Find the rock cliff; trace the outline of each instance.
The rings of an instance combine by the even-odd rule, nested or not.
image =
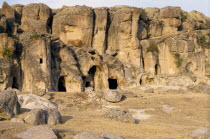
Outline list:
[[[210,74],[210,18],[197,11],[187,12],[178,7],[150,8],[140,9],[140,8],[124,6],[93,8],[85,6],[64,6],[59,9],[52,9],[44,4],[14,5],[10,6],[5,1],[0,11],[0,91],[10,87],[18,89],[22,91],[29,92],[39,95],[43,95],[49,91],[57,91],[78,92],[85,91],[86,87],[91,87],[95,90],[101,90],[127,88],[135,87],[145,84],[166,84],[169,78],[182,78],[182,82],[178,82],[183,85],[193,82],[209,80]]]

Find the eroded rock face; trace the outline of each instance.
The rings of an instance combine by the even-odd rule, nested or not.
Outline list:
[[[83,132],[81,133],[80,133],[74,136],[73,139],[103,139],[100,135],[90,132]]]
[[[52,33],[59,36],[59,37],[65,44],[69,45],[73,45],[78,47],[83,46],[91,46],[92,42],[93,28],[93,17],[94,13],[92,8],[85,6],[76,6],[72,7],[66,7],[64,8],[54,16],[52,28]]]
[[[33,33],[25,33],[20,36],[20,40],[22,47],[21,63],[22,75],[22,90],[27,91],[29,91],[35,94],[40,96],[44,95],[47,91],[51,90],[51,56],[50,39],[46,37],[39,34]]]
[[[135,123],[135,120],[129,112],[125,111],[118,110],[114,109],[109,109],[111,110],[107,110],[105,114],[106,119],[107,118],[111,118],[110,119],[122,122],[129,123]]]
[[[178,77],[184,76],[193,82],[209,79],[210,71],[209,45],[210,43],[210,18],[196,11],[188,13],[182,10],[178,7],[150,8],[143,9],[126,6],[117,6],[109,8],[93,8],[85,6],[75,6],[71,7],[65,6],[60,9],[51,9],[47,6],[43,4],[16,5],[10,6],[5,2],[0,10],[0,49],[13,49],[14,55],[7,59],[4,51],[0,51],[0,56],[2,63],[0,66],[0,71],[3,71],[0,76],[0,91],[10,87],[36,94],[41,96],[49,91],[72,92],[79,92],[84,91],[91,87],[93,91],[112,89],[132,88],[145,84],[166,84],[170,82],[170,76]]]
[[[22,10],[21,26],[20,28],[25,31],[32,31],[42,33],[50,33],[50,29],[49,25],[51,13],[51,10],[47,5],[43,4],[29,4],[25,6],[24,6]]]
[[[20,112],[20,104],[18,103],[18,99],[16,93],[17,92],[9,91],[3,91],[1,92],[0,93],[0,112],[3,113],[4,113],[10,116],[11,117],[13,117]]]
[[[36,126],[32,127],[25,131],[18,134],[16,134],[13,136],[23,139],[35,139],[39,138],[42,139],[46,138],[51,139],[57,139],[57,137],[54,132],[52,128],[48,126],[42,125],[38,126]]]

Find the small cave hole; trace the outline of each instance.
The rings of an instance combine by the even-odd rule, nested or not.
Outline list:
[[[58,91],[61,92],[66,92],[65,81],[64,76],[62,76],[59,78],[58,87]]]
[[[40,64],[44,63],[43,62],[43,60],[44,59],[40,58]]]
[[[16,77],[13,77],[12,85],[12,89],[13,88],[19,89]]]
[[[139,84],[142,85],[142,79],[140,79]]]
[[[109,89],[117,89],[118,86],[117,79],[113,79],[109,78],[108,80],[109,84]]]
[[[89,52],[91,55],[95,55],[97,53],[95,51],[91,51]]]
[[[96,66],[92,66],[94,67],[91,67],[88,73],[90,77],[92,75],[94,77],[96,70]]]
[[[85,87],[91,87],[91,83],[90,82],[86,82]]]
[[[155,75],[160,74],[160,67],[157,63],[155,66]]]

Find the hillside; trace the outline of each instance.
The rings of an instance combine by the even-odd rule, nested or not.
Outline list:
[[[102,133],[103,131],[99,128],[101,122],[108,126],[111,126],[108,120],[103,121],[101,113],[95,110],[113,106],[109,103],[104,102],[102,95],[108,90],[121,92],[122,102],[113,104],[115,108],[126,109],[132,113],[132,109],[146,109],[143,113],[148,110],[151,115],[155,115],[148,124],[157,121],[154,126],[141,128],[147,134],[140,134],[136,132],[141,124],[136,125],[119,125],[116,122],[117,129],[111,128],[110,130],[127,138],[141,138],[151,137],[155,138],[170,137],[181,138],[185,137],[185,133],[192,130],[196,127],[202,127],[209,124],[209,108],[210,78],[210,18],[197,11],[185,12],[180,7],[148,8],[143,9],[135,7],[123,6],[92,8],[85,6],[64,6],[59,9],[51,9],[47,5],[40,3],[24,5],[17,4],[9,6],[5,1],[0,9],[0,91],[7,90],[18,90],[17,95],[26,94],[34,94],[40,96],[50,96],[49,100],[58,104],[59,111],[67,117],[71,115],[86,118],[90,118],[91,124],[96,125],[90,128],[92,132]],[[54,127],[69,131],[68,126],[69,122],[74,128],[76,133],[81,132],[85,129],[90,129],[85,125],[80,128],[76,126],[77,122],[85,124],[85,122],[74,118],[63,124]],[[167,102],[167,108],[171,105],[180,109],[180,111],[175,110],[174,121],[169,118],[160,109],[165,108]],[[199,117],[193,107],[197,108],[202,117],[199,122],[195,117]],[[193,122],[194,117],[197,123],[189,123],[180,118],[187,117],[189,122]],[[180,130],[173,131],[167,123],[172,125]],[[165,129],[169,129],[167,133],[163,132],[155,133]],[[128,133],[124,132],[126,126],[130,129]],[[162,116],[166,118],[166,121],[161,121]],[[185,111],[187,108],[188,112],[179,113],[181,111]],[[91,99],[91,104],[85,99]],[[96,123],[92,121],[95,115]],[[197,106],[191,106],[194,102]],[[2,124],[6,126],[8,121]],[[95,97],[100,100],[96,102]],[[86,112],[90,107],[91,111]],[[60,138],[64,135],[59,134]],[[20,117],[24,116],[23,112]],[[142,104],[138,104],[139,100]],[[142,102],[149,103],[147,105]],[[183,103],[183,107],[179,106]],[[183,127],[179,124],[183,123]],[[147,125],[147,122],[142,124]]]

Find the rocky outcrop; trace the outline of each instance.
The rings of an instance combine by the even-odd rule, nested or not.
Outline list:
[[[0,113],[4,113],[0,115],[2,116],[4,114],[8,115],[9,117],[13,117],[17,114],[20,113],[20,104],[18,103],[18,99],[16,93],[12,91],[4,91],[0,92]],[[4,118],[5,117],[0,117],[0,118]]]
[[[25,6],[24,6],[22,10],[21,24],[20,29],[26,31],[30,31],[42,33],[51,33],[49,24],[51,15],[51,9],[47,6],[44,4],[29,4]]]
[[[169,82],[169,78],[180,78],[195,82],[205,80],[209,80],[210,70],[209,48],[210,42],[210,18],[196,11],[188,13],[178,7],[148,8],[144,9],[126,6],[118,6],[107,8],[93,8],[85,6],[64,6],[60,9],[51,9],[47,6],[43,4],[16,5],[10,6],[5,2],[0,10],[0,48],[4,50],[0,52],[0,57],[3,65],[0,64],[0,70],[2,74],[0,80],[0,91],[10,87],[29,92],[42,96],[48,91],[79,92],[84,91],[91,87],[93,91],[101,90],[131,88],[139,86],[143,84],[165,84]]]
[[[31,110],[26,116],[25,119],[24,119],[26,123],[33,125],[41,125],[46,124],[53,125],[61,123],[61,116],[60,112],[54,109],[45,109],[47,110],[39,109],[35,109]]]
[[[53,20],[52,31],[53,34],[58,35],[58,36],[65,44],[69,45],[73,45],[78,47],[85,46],[91,46],[92,42],[93,34],[93,27],[94,29],[93,22],[94,22],[93,19],[94,13],[92,8],[85,6],[75,6],[73,7],[66,7],[64,8],[54,16]]]
[[[107,118],[118,121],[126,123],[135,123],[135,120],[129,112],[115,109],[110,109],[106,111],[104,116]]]
[[[20,103],[21,107],[22,108],[31,110],[34,109],[57,109],[57,106],[48,100],[42,97],[36,96],[38,95],[30,94],[24,94],[22,95],[18,95],[18,102]]]
[[[32,127],[25,131],[18,134],[16,134],[13,136],[23,139],[37,139],[37,137],[41,139],[47,138],[48,139],[57,139],[57,137],[54,132],[52,128],[48,126],[42,125],[40,126],[36,126]]]

